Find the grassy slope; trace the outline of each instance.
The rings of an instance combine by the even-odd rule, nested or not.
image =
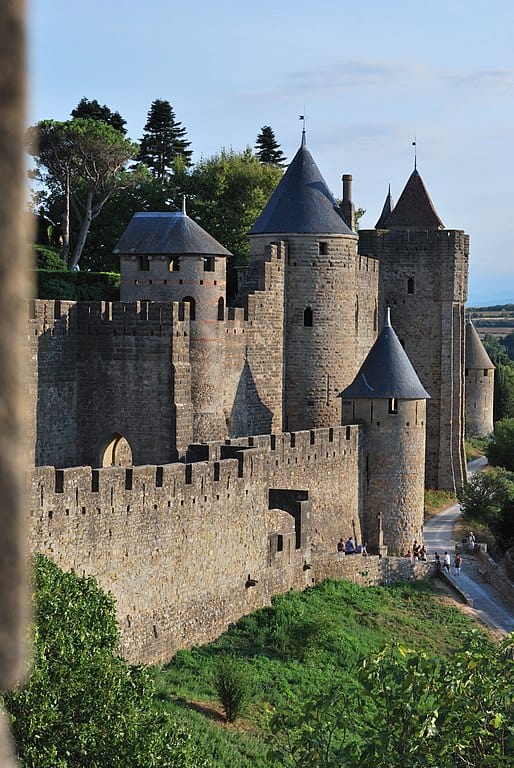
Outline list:
[[[217,768],[260,768],[268,765],[263,737],[267,713],[295,697],[300,699],[336,683],[343,685],[349,676],[353,676],[361,659],[376,652],[388,641],[398,641],[415,648],[446,654],[459,645],[464,634],[475,626],[455,608],[447,606],[433,584],[406,584],[391,588],[362,588],[347,582],[327,582],[317,588],[276,598],[272,606],[242,619],[228,632],[210,645],[178,653],[167,667],[155,670],[159,704],[185,722]],[[251,678],[253,693],[246,720],[226,727],[222,721],[213,683],[213,673],[216,657],[223,652],[229,652],[242,659]]]

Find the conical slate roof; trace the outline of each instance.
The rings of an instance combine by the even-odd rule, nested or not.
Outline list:
[[[385,228],[385,223],[390,215],[394,208],[394,202],[391,193],[389,184],[388,193],[380,216],[375,226],[376,229],[380,229]]]
[[[134,214],[125,231],[114,249],[114,253],[125,254],[201,254],[213,256],[228,256],[232,254],[183,212],[173,212],[155,213],[140,212]]]
[[[409,178],[397,203],[390,215],[383,224],[384,228],[406,227],[419,228],[445,228],[436,211],[419,173],[416,168]]]
[[[468,321],[466,325],[465,350],[465,365],[466,369],[493,369],[495,367],[487,353],[479,336],[472,322]]]
[[[344,221],[336,203],[310,153],[305,144],[305,135],[302,136],[302,144],[258,219],[250,231],[248,235],[267,234],[354,234]]]
[[[354,380],[339,396],[346,399],[386,399],[393,398],[409,400],[425,399],[430,398],[420,381],[407,355],[390,323],[389,309],[384,327],[367,356]]]

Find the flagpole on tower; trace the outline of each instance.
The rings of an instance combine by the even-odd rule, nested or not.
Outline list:
[[[415,138],[412,144],[414,147],[414,170],[417,170],[417,138],[415,135]]]
[[[307,116],[305,113],[305,108],[304,110],[304,114],[299,116],[299,118],[302,122],[302,146],[304,146],[306,142],[306,122]]]

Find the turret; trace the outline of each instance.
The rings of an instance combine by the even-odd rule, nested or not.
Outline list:
[[[263,260],[266,247],[273,242],[283,242],[285,251],[284,280],[285,301],[283,342],[284,346],[284,430],[296,430],[333,425],[339,420],[338,393],[353,377],[364,356],[362,349],[369,349],[376,336],[376,312],[378,265],[371,260],[358,258],[356,251],[357,237],[343,217],[340,210],[307,147],[304,132],[300,147],[261,215],[249,233],[253,262]]]
[[[494,368],[492,363],[472,322],[469,320],[466,325],[465,376],[465,429],[466,437],[484,437],[492,433],[493,429]]]
[[[339,394],[343,399],[342,424],[361,424],[361,474],[363,527],[363,540],[367,542],[369,551],[377,553],[401,554],[411,547],[414,540],[422,541],[424,505],[425,407],[428,396],[391,325],[388,311],[384,327],[352,383]]]
[[[182,212],[152,213],[135,213],[113,252],[120,254],[121,301],[149,300],[163,302],[178,301],[188,305],[190,324],[190,341],[193,417],[193,436],[195,441],[220,439],[226,436],[226,423],[220,393],[220,382],[223,378],[224,360],[220,354],[221,342],[225,335],[226,258],[231,253],[187,215],[184,204]]]

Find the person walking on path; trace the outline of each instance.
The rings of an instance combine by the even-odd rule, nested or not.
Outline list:
[[[449,553],[446,551],[444,552],[443,563],[443,567],[449,575],[450,571],[450,567],[451,561]]]
[[[462,562],[462,557],[459,552],[455,555],[454,566],[454,571],[456,575],[460,575],[460,573]]]

